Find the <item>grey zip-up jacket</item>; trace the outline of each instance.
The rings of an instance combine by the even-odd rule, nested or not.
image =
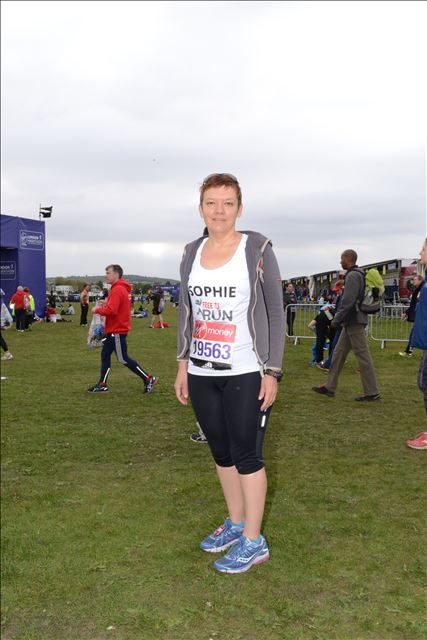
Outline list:
[[[248,310],[248,325],[253,344],[253,348],[261,370],[269,368],[281,371],[285,339],[282,284],[278,264],[272,249],[271,241],[261,234],[250,231],[241,231],[248,236],[245,250],[250,282],[250,300]],[[192,309],[188,289],[188,280],[197,251],[205,237],[201,237],[185,246],[180,269],[181,279],[179,305],[178,360],[189,360],[189,355],[193,325]]]
[[[345,276],[345,281],[344,288],[339,308],[331,324],[332,327],[344,326],[356,324],[368,325],[368,315],[358,308],[358,303],[362,299],[365,286],[363,271],[356,265],[349,270]]]

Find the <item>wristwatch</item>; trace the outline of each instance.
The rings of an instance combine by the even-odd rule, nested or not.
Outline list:
[[[276,370],[267,368],[267,369],[264,370],[264,374],[267,375],[268,375],[274,378],[279,382],[282,380],[283,376],[283,372],[281,371]]]

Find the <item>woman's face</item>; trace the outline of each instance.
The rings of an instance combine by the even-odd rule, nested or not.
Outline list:
[[[208,229],[209,233],[227,233],[235,229],[236,220],[242,214],[242,204],[239,208],[236,190],[230,186],[209,187],[204,193],[202,202],[199,208],[200,213]]]
[[[427,243],[425,242],[422,247],[422,248],[420,252],[421,263],[425,265],[427,265]]]

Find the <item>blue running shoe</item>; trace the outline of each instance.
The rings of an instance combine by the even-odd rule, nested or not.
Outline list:
[[[200,544],[200,548],[204,551],[212,553],[215,553],[223,551],[227,549],[232,545],[239,540],[243,533],[244,523],[234,524],[231,522],[230,518],[226,518],[223,525],[218,528],[210,535],[203,540]]]
[[[214,568],[221,572],[235,574],[244,572],[248,570],[254,565],[260,564],[269,560],[269,550],[265,538],[260,534],[258,541],[253,541],[242,535],[237,543],[233,545],[226,555],[214,563]]]

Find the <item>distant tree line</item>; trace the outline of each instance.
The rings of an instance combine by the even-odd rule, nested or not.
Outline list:
[[[99,289],[101,291],[105,283],[99,279],[97,280],[92,277],[56,277],[54,278],[48,278],[46,282],[47,290],[49,290],[53,287],[58,286],[70,286],[74,292],[80,292],[86,283]],[[137,294],[146,294],[149,288],[157,281],[162,282],[166,285],[177,281],[168,281],[166,282],[162,281],[158,278],[153,278],[152,282],[130,280],[133,286],[133,292]]]

